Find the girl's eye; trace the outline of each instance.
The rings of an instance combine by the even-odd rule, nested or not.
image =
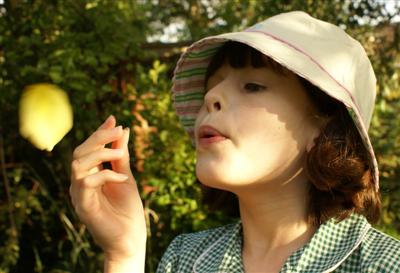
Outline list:
[[[259,91],[267,89],[265,88],[267,87],[254,83],[246,83],[244,86],[245,89],[251,92],[255,92]]]

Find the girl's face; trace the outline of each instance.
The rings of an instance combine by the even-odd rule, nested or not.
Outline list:
[[[319,130],[313,117],[316,111],[296,75],[290,72],[286,75],[281,75],[266,67],[256,68],[249,66],[239,69],[235,69],[225,63],[210,77],[207,83],[207,92],[195,123],[196,153],[197,153],[196,174],[199,180],[204,184],[208,186],[234,192],[239,187],[254,185],[281,185],[288,181],[303,168],[305,151],[312,147],[314,138],[319,135]],[[219,131],[227,139],[209,143],[199,139],[199,128],[204,125],[210,125]]]

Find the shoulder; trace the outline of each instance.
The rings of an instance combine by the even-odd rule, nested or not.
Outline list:
[[[238,223],[231,224],[215,228],[197,232],[178,235],[170,244],[164,254],[158,266],[157,273],[184,272],[191,269],[197,258],[207,249],[216,243],[225,235],[231,233],[237,227]]]
[[[362,262],[366,272],[371,272],[369,270],[374,270],[373,272],[400,272],[400,240],[390,236],[372,227],[371,227],[366,235],[363,240],[360,251]]]

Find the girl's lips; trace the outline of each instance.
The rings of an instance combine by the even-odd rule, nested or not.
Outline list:
[[[199,139],[199,144],[202,146],[206,146],[215,143],[223,141],[227,139],[226,137],[217,135],[217,136],[208,137],[204,137]]]
[[[223,141],[229,138],[225,136],[220,132],[220,131],[213,127],[209,125],[203,125],[199,127],[198,136],[198,140],[200,145],[202,146],[206,146]]]
[[[224,136],[220,131],[213,127],[209,125],[201,125],[198,131],[198,137],[200,138],[207,137],[220,136]]]

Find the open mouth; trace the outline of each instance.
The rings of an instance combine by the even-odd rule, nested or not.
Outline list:
[[[212,136],[210,137],[204,137],[199,139],[199,145],[204,147],[208,147],[209,145],[214,144],[225,141],[227,138],[223,136]]]
[[[207,134],[201,137],[202,138],[209,138],[218,136],[219,135]]]
[[[220,131],[211,126],[207,125],[202,125],[199,129],[199,134],[198,132],[199,138],[209,138],[217,136],[224,136]]]
[[[227,139],[228,138],[224,135],[218,130],[211,126],[207,125],[204,125],[200,127],[198,133],[199,142],[201,145],[205,145],[213,143],[222,141]]]

